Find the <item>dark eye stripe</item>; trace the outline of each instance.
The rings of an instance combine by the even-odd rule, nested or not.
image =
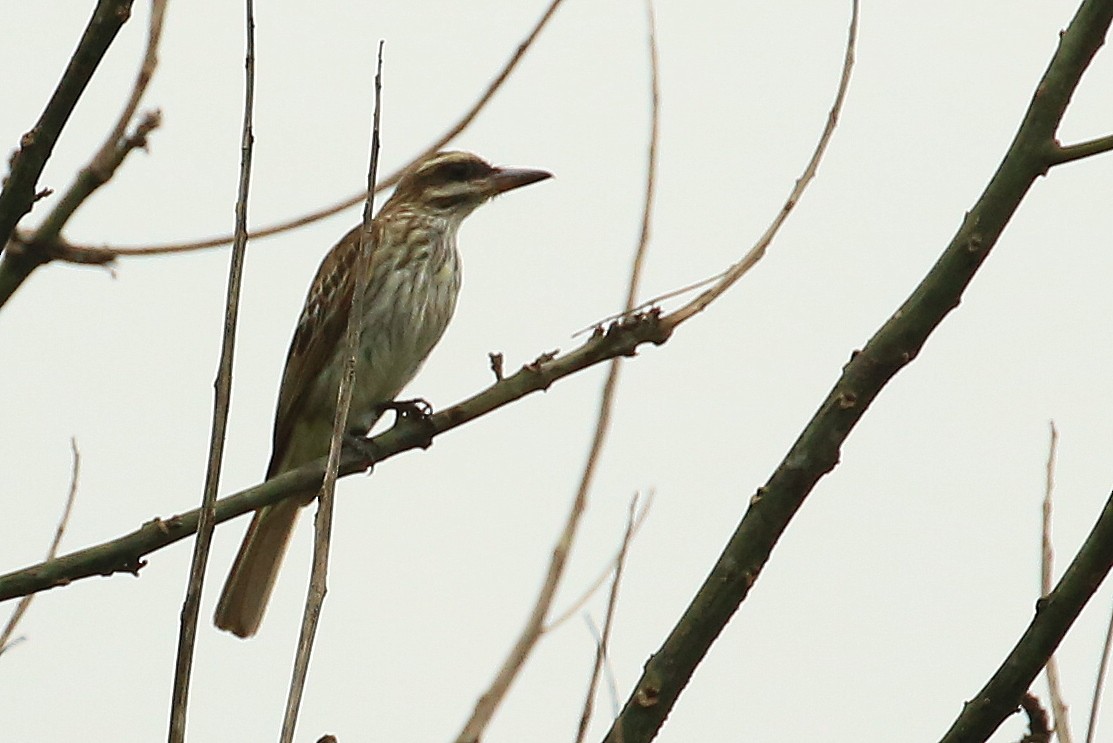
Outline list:
[[[487,164],[477,160],[466,160],[464,161],[452,161],[443,163],[435,167],[429,175],[430,182],[438,183],[457,182],[467,181],[487,175],[491,169]]]
[[[437,209],[446,210],[452,208],[464,200],[461,195],[448,195],[446,196],[434,197],[429,202],[431,206]]]

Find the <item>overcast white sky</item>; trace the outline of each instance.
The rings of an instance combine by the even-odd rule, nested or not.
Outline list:
[[[846,741],[938,738],[1024,630],[1037,597],[1037,544],[1049,418],[1062,429],[1055,539],[1063,566],[1087,532],[1112,484],[1113,160],[1108,155],[1058,168],[1037,183],[957,310],[876,402],[783,538],[755,589],[680,699],[659,740]],[[688,602],[746,507],[836,379],[842,364],[889,316],[937,257],[999,162],[1076,1],[865,3],[857,65],[840,128],[817,180],[763,263],[713,309],[625,366],[612,434],[559,607],[569,604],[616,549],[631,494],[654,490],[654,507],[630,555],[610,661],[621,700]],[[603,373],[601,367],[562,383],[340,485],[330,586],[297,739],[428,741],[453,737],[525,620],[582,466]],[[202,484],[229,253],[123,260],[115,272],[53,265],[37,271],[0,314],[4,415],[0,425],[0,571],[41,559],[69,485],[71,435],[83,454],[78,505],[62,549],[79,549],[197,505]],[[489,384],[488,351],[503,351],[510,371],[544,351],[575,346],[571,333],[619,309],[639,223],[649,107],[643,3],[567,1],[513,78],[455,146],[502,164],[550,169],[557,178],[509,195],[472,216],[460,234],[466,278],[455,322],[409,391],[443,408]],[[837,84],[850,3],[660,2],[658,8],[662,96],[660,187],[644,293],[648,297],[716,272],[743,253],[775,214],[815,143]],[[260,3],[252,219],[257,225],[298,214],[359,190],[365,176],[375,42],[385,38],[383,172],[405,162],[451,124],[510,55],[546,2]],[[0,659],[0,714],[9,740],[154,741],[164,737],[189,542],[154,554],[140,576],[91,579],[39,596],[21,627],[25,640]],[[166,123],[66,230],[71,241],[134,245],[204,237],[231,229],[242,100],[242,10],[238,2],[171,2],[159,70],[147,99]],[[203,609],[188,730],[191,741],[265,741],[277,736],[309,564],[311,518],[304,517],[260,635],[247,643],[215,631],[207,620],[246,520],[218,529]],[[359,217],[356,211],[249,247],[222,493],[257,483],[266,465],[277,382],[304,291],[323,253]],[[492,726],[487,741],[569,741],[574,732],[595,645],[586,623],[577,618],[544,640]],[[92,2],[41,2],[22,5],[18,28],[0,49],[0,146],[9,150],[36,119],[83,29]],[[130,86],[146,34],[147,4],[140,2],[77,109],[40,183],[60,190],[101,141]],[[1060,656],[1078,730],[1087,704],[1111,596],[1106,589],[1083,616]],[[1066,143],[1113,131],[1113,55],[1104,49],[1082,83],[1061,131]],[[590,741],[607,729],[612,705],[604,690]],[[1014,719],[994,740],[1015,740],[1022,726]],[[602,596],[587,608],[600,623]]]

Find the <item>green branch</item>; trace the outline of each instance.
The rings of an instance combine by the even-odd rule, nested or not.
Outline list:
[[[1016,711],[1021,695],[1027,690],[1105,577],[1113,566],[1113,495],[1111,495],[1094,527],[1054,590],[1036,604],[1036,615],[1014,648],[988,683],[964,706],[963,711],[943,738],[941,743],[962,743],[985,740],[994,732],[1004,719]]]
[[[858,353],[854,353],[829,394],[767,483],[756,492],[748,509],[706,580],[660,649],[651,656],[638,683],[604,740],[608,743],[644,743],[654,737],[705,654],[749,592],[779,538],[818,480],[837,465],[842,444],[886,384],[919,354],[928,338],[955,306],[1036,178],[1048,171],[1055,132],[1081,76],[1102,43],[1113,16],[1112,0],[1087,0],[1060,39],[1059,46],[1034,95],[1017,134],[996,173],[933,268],[904,303]],[[1030,658],[1011,684],[994,688],[1000,694],[979,710],[994,727],[1017,706],[1021,695],[1047,659]]]

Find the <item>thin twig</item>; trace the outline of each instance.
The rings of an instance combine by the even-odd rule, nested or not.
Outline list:
[[[756,521],[762,521],[762,530],[771,532],[773,542],[795,510],[789,506],[778,509],[766,519],[756,514],[753,504],[708,577],[658,654],[649,661],[633,693],[605,736],[607,743],[652,739],[675,703],[688,678],[709,649],[710,645],[745,597],[760,568],[772,547],[766,533],[759,540],[743,538],[743,530]],[[662,322],[671,329],[698,313],[719,296],[760,259],[773,236],[787,217],[815,172],[835,128],[849,82],[857,36],[859,5],[854,0],[839,87],[823,133],[812,157],[788,200],[758,243],[713,286],[677,310],[662,317]],[[828,451],[809,461],[808,475],[826,463]],[[773,496],[785,496],[773,483],[784,467],[783,463],[767,486]],[[808,430],[818,422],[814,418],[793,449],[805,447]],[[744,543],[749,554],[738,556],[739,545]],[[803,475],[803,469],[794,464],[793,472]],[[762,502],[760,490],[751,503]],[[830,435],[823,440],[830,445],[836,436]],[[781,499],[770,496],[772,504]]]
[[[1113,615],[1111,615],[1108,625],[1097,677],[1095,683],[1087,729],[1086,743],[1093,743],[1096,739],[1096,730],[1099,713],[1100,702],[1103,695],[1109,664],[1111,649],[1113,645]]]
[[[488,690],[480,697],[471,716],[457,738],[457,743],[477,743],[542,633],[545,620],[560,582],[580,521],[587,504],[588,495],[609,425],[614,396],[618,378],[619,360],[612,360],[603,390],[593,439],[578,489],[561,534],[553,550],[547,575],[527,622]],[[626,307],[633,306],[640,281],[641,267],[648,244],[655,184],[659,105],[657,57],[651,7],[648,15],[651,77],[651,124],[643,215],[639,239],[633,260],[627,294]]]
[[[1050,430],[1049,450],[1046,465],[1045,494],[1042,506],[1041,550],[1041,597],[1045,597],[1052,591],[1054,554],[1051,536],[1051,522],[1055,467],[1059,435],[1053,419],[1049,424]],[[1046,670],[1049,687],[1049,693],[1054,722],[1054,727],[1060,743],[1072,743],[1067,706],[1064,701],[1056,656],[1052,654],[1048,659]]]
[[[384,42],[379,40],[374,85],[374,104],[367,183],[352,298],[346,326],[344,368],[339,384],[338,397],[324,477],[318,498],[312,568],[280,740],[284,743],[292,743],[307,675],[309,662],[327,587],[327,574],[335,490],[341,458],[342,444],[352,397],[363,316],[363,300],[369,278],[371,246],[370,239],[380,142],[381,95],[383,48]]]
[[[1046,660],[1059,644],[1113,566],[1113,494],[1111,494],[1086,539],[1050,594],[1040,602],[1039,609],[1018,641],[986,685],[964,705],[962,713],[941,740],[945,743],[987,740],[1000,723],[1014,712],[1017,702],[1035,679]]]
[[[543,633],[549,633],[565,623],[578,613],[613,573],[622,554],[621,547],[606,564],[597,577],[568,608],[554,618],[549,620],[543,628]],[[636,537],[652,507],[654,493],[651,489],[645,498],[644,505],[638,513],[634,523],[632,536]]]
[[[235,207],[235,239],[230,262],[221,353],[216,380],[213,418],[206,475],[190,572],[181,614],[181,622],[175,670],[168,740],[172,743],[184,742],[189,689],[204,576],[216,520],[215,505],[223,459],[230,403],[237,320],[247,238],[247,211],[254,141],[253,124],[255,61],[253,0],[245,0],[245,82],[238,192]]]
[[[607,655],[619,589],[637,518],[638,495],[636,493],[629,505],[627,524],[614,571],[614,576],[608,598],[603,628],[597,644],[595,659],[588,689],[585,698],[575,743],[582,743],[586,737],[587,729],[594,711],[595,697],[599,680]]]
[[[376,193],[395,185],[403,171],[442,148],[470,126],[510,76],[546,26],[564,0],[551,0],[546,10],[488,86],[472,105],[444,134],[405,164],[376,184]],[[68,246],[71,252],[86,250],[110,253],[115,257],[155,255],[186,252],[223,246],[231,243],[232,235],[222,235],[204,240],[148,246]],[[362,191],[329,205],[295,218],[250,231],[249,236],[253,239],[268,237],[319,221],[364,201],[366,194]]]
[[[726,276],[730,269],[728,268],[716,274],[651,297],[632,307],[605,317],[573,333],[571,337],[578,337],[597,328],[636,313],[647,311],[652,308],[657,307],[664,301],[693,292],[706,286],[713,284]]]
[[[825,126],[811,158],[780,210],[766,231],[743,257],[725,271],[721,278],[711,287],[686,304],[661,318],[668,326],[675,327],[702,311],[732,286],[763,258],[768,247],[814,178],[836,128],[843,107],[853,68],[857,37],[858,1],[854,0],[853,15],[838,89]]]
[[[58,240],[65,225],[81,205],[98,189],[109,181],[129,153],[138,148],[145,148],[148,134],[161,124],[161,115],[157,111],[147,113],[136,126],[132,135],[126,134],[158,64],[158,51],[164,23],[166,0],[152,0],[146,49],[129,97],[112,130],[88,164],[80,170],[74,182],[62,196],[28,241],[25,249],[42,249],[47,251],[46,260],[58,257],[50,253],[50,245]]]
[[[71,437],[72,465],[70,486],[64,508],[51,543],[47,551],[46,560],[51,560],[56,556],[61,541],[71,516],[76,496],[80,470],[80,454],[76,443],[76,439]],[[18,624],[28,609],[33,598],[33,593],[22,598],[0,635],[0,656],[14,644],[11,639]]]
[[[1051,165],[1060,165],[1107,152],[1113,150],[1113,135],[1107,135],[1102,137],[1073,145],[1063,146],[1057,144],[1053,146],[1050,162]]]

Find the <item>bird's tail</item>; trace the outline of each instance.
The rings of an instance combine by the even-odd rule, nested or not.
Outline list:
[[[217,627],[244,638],[254,635],[259,627],[275,582],[277,574],[292,534],[301,505],[297,498],[289,498],[256,511],[226,581],[214,615],[214,621]]]

